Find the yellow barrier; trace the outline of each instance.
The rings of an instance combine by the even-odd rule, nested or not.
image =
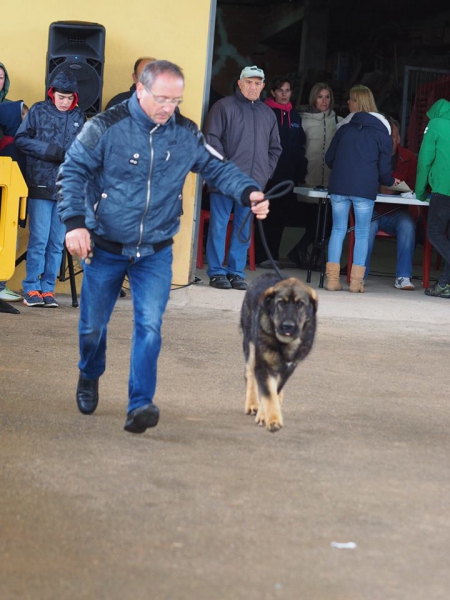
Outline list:
[[[0,157],[0,190],[1,194],[0,217],[0,281],[6,281],[12,277],[15,269],[18,219],[26,219],[26,202],[28,190],[20,170],[18,164],[9,157]]]

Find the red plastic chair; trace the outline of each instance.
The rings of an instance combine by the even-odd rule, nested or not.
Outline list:
[[[203,246],[204,226],[206,221],[209,221],[210,217],[210,211],[201,209],[199,227],[198,232],[197,251],[196,268],[203,268]],[[249,260],[249,270],[256,271],[254,236],[254,225],[252,221],[250,245],[248,250]],[[233,214],[231,214],[227,227],[226,246],[226,254],[228,251],[232,230]]]
[[[423,247],[422,263],[423,267],[423,287],[425,288],[429,286],[429,277],[432,251],[432,247],[427,237],[427,224],[424,216],[422,223],[423,231],[423,238],[424,242]],[[351,267],[353,263],[353,257],[355,241],[355,232],[353,228],[348,235],[347,275],[347,283],[350,283]],[[376,238],[389,238],[396,237],[381,230],[380,230],[377,233]],[[353,209],[351,209],[349,216],[349,227],[351,228],[355,226],[355,221]]]

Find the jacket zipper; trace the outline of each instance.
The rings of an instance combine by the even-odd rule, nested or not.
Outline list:
[[[150,203],[151,191],[151,179],[153,168],[154,157],[153,140],[153,132],[159,128],[159,124],[150,131],[149,139],[150,149],[150,163],[149,174],[147,182],[147,193],[145,210],[144,210],[140,224],[140,235],[137,247],[137,251],[136,255],[138,259],[140,256],[140,246],[142,242],[144,231],[144,222],[146,217],[148,213]]]
[[[253,150],[252,163],[251,167],[250,176],[253,176],[253,172],[255,160],[256,148],[256,135],[257,131],[256,130],[255,113],[255,106],[254,102],[252,102],[253,116],[253,123],[255,135],[254,140],[255,138],[255,142],[253,146]]]
[[[62,145],[63,150],[65,150],[65,141],[67,129],[68,123],[69,111],[66,111],[66,115],[65,113],[66,118],[64,130],[63,134]]]
[[[326,132],[327,134],[326,127],[326,115],[327,114],[323,113],[324,119],[323,123],[324,123],[323,139],[322,156],[322,179],[321,183],[322,187],[324,185],[325,175],[325,157],[326,137]]]

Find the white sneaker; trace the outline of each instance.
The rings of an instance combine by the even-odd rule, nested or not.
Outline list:
[[[411,281],[409,277],[400,277],[395,279],[395,288],[402,290],[414,290],[415,288]]]
[[[5,301],[8,302],[15,302],[23,300],[21,295],[16,293],[9,289],[9,288],[5,287],[4,289],[0,291],[0,299]]]

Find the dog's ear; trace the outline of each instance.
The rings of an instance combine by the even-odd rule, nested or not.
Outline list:
[[[309,293],[311,305],[313,306],[314,312],[315,313],[317,312],[318,304],[318,296],[316,290],[312,288],[310,288]]]
[[[263,310],[269,316],[273,310],[274,299],[276,292],[275,287],[270,287],[265,290],[261,298],[260,303]]]

